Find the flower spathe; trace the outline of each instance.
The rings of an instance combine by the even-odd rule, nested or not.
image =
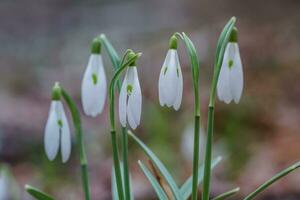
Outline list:
[[[242,64],[240,56],[239,49],[237,42],[229,42],[226,47],[222,64],[219,76],[219,78],[217,86],[217,93],[219,100],[223,101],[228,104],[233,100],[237,104],[240,100],[243,89],[243,73]]]
[[[64,164],[69,159],[71,151],[71,138],[70,131],[67,119],[64,110],[63,106],[60,100],[52,100],[49,113],[48,119],[46,124],[44,140],[46,154],[49,160],[54,160],[60,148],[61,151],[62,161]]]
[[[119,116],[120,122],[123,127],[126,127],[127,121],[132,129],[136,129],[137,127],[140,123],[141,113],[142,101],[142,97],[140,85],[138,77],[138,74],[136,66],[129,66],[127,69],[123,82],[120,93],[119,100]]]
[[[103,62],[101,54],[91,54],[83,79],[82,83],[81,92],[82,93],[81,98],[84,112],[86,115],[94,117],[101,113],[104,107],[106,97],[107,89],[107,85],[105,71],[103,66]]]
[[[180,107],[182,99],[183,85],[183,79],[180,65],[178,56],[177,51],[176,49],[169,49],[160,73],[159,80],[159,101],[161,106],[167,105],[169,107],[173,107],[177,111]]]

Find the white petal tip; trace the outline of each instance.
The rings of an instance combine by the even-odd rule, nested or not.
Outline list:
[[[177,111],[180,109],[180,106],[176,107],[178,106],[173,106],[174,110]]]

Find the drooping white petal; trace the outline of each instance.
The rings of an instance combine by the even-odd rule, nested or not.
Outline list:
[[[100,95],[98,103],[99,105],[99,113],[101,113],[102,112],[104,107],[107,94],[107,83],[105,71],[103,64],[102,57],[101,59],[101,65],[99,65],[98,76],[98,83],[99,95],[98,93],[99,97]]]
[[[217,85],[217,94],[220,100],[223,101],[228,104],[229,103],[230,103],[233,98],[231,93],[230,84],[230,70],[228,64],[231,59],[229,56],[229,46],[227,45],[224,56],[221,68]]]
[[[90,57],[85,73],[83,78],[81,90],[82,94],[82,99],[83,109],[86,115],[94,117],[98,115],[98,114],[102,112],[105,102],[107,85],[106,78],[101,55],[96,54],[92,54]]]
[[[133,86],[132,93],[129,95],[128,100],[128,105],[127,109],[128,115],[128,120],[130,125],[133,124],[132,128],[135,129],[138,124],[139,126],[141,116],[142,98],[141,90],[139,82],[138,75],[136,67],[130,67],[129,71],[130,70],[132,70],[134,75]],[[130,123],[130,121],[132,121],[135,123]]]
[[[132,110],[133,109],[128,108],[127,112],[128,122],[130,126],[133,130],[137,128],[137,124],[134,118],[134,116]],[[129,105],[128,106],[129,108]]]
[[[238,44],[237,43],[233,43],[234,58],[233,59],[233,65],[230,69],[230,83],[231,93],[235,103],[238,103],[240,99],[242,93],[243,87],[243,73],[242,64],[240,56]]]
[[[61,112],[62,125],[61,132],[61,149],[62,161],[63,163],[67,162],[70,156],[71,152],[71,137],[69,125],[62,105],[61,103]]]
[[[46,154],[49,160],[54,160],[57,154],[59,149],[60,129],[58,122],[59,119],[57,111],[58,108],[61,103],[60,101],[52,101],[51,104],[49,113],[48,118],[45,129],[44,142]]]
[[[162,67],[159,78],[158,90],[159,92],[159,102],[161,106],[164,106],[165,104],[165,100],[166,102],[164,95],[165,95],[163,91],[164,83],[164,67]]]
[[[167,68],[165,72],[164,79],[163,91],[166,102],[165,102],[168,107],[170,107],[174,104],[177,94],[177,88],[178,80],[176,64],[177,64],[177,51],[173,49],[169,49],[168,53],[170,57],[166,65]]]
[[[178,78],[177,83],[177,92],[175,101],[173,105],[174,109],[177,110],[180,108],[181,103],[182,99],[183,87],[183,79],[180,65],[179,60],[177,53],[176,51],[176,56],[177,76]]]
[[[165,73],[167,72],[170,58],[171,53],[169,52],[171,51],[168,51],[165,59],[160,72],[159,81],[158,89],[159,91],[159,101],[161,106],[164,106],[166,103],[166,97],[164,96],[168,95],[165,93],[168,92],[164,89],[165,85]]]
[[[123,127],[126,127],[126,123],[127,109],[127,88],[128,70],[127,70],[123,81],[119,97],[119,118],[120,122]]]

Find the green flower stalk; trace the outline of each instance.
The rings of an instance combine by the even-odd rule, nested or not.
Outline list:
[[[197,199],[198,183],[198,179],[199,157],[199,145],[200,119],[200,107],[199,86],[199,60],[197,54],[198,56],[196,49],[194,45],[187,35],[185,33],[179,34],[181,33],[175,33],[175,35],[171,38],[170,42],[170,46],[171,48],[176,47],[177,49],[177,42],[175,46],[174,43],[174,39],[171,39],[175,36],[179,36],[183,41],[185,45],[189,55],[191,64],[191,68],[193,84],[194,92],[194,151],[193,159],[192,192],[192,199],[195,200]]]
[[[74,101],[64,89],[56,82],[52,91],[52,100],[53,100],[50,111],[45,133],[45,146],[47,154],[50,160],[54,159],[57,153],[59,146],[59,139],[61,138],[61,142],[62,156],[63,162],[67,161],[70,155],[71,146],[71,142],[70,137],[67,133],[69,133],[69,127],[62,107],[61,98],[65,100],[70,110],[72,117],[75,130],[75,133],[79,147],[80,161],[82,177],[82,184],[85,195],[85,200],[90,200],[90,190],[88,172],[87,160],[86,156],[85,149],[81,124],[80,114]],[[63,135],[59,136],[60,132]]]
[[[122,126],[121,130],[122,134],[122,149],[123,167],[123,171],[125,195],[126,199],[131,199],[131,191],[129,174],[128,157],[128,139],[127,128]],[[120,67],[121,60],[118,55],[114,48],[110,42],[104,34],[99,35],[99,39],[107,51],[113,65],[114,71],[116,72]],[[117,87],[120,94],[121,91],[121,81],[117,79]]]
[[[118,193],[119,199],[122,200],[124,199],[124,195],[123,188],[121,173],[119,157],[118,153],[118,149],[116,133],[115,124],[115,113],[114,102],[115,86],[120,76],[125,69],[137,60],[137,59],[142,54],[136,54],[131,51],[132,50],[127,50],[120,64],[119,68],[115,73],[110,83],[109,90],[109,101],[110,119],[111,135],[113,152],[114,168],[115,172],[117,189]],[[128,56],[131,55],[130,57]]]
[[[214,116],[214,109],[216,93],[216,89],[223,60],[225,50],[235,24],[236,18],[232,17],[226,25],[223,30],[220,36],[217,47],[214,66],[214,73],[211,88],[210,98],[208,110],[208,119],[207,134],[206,147],[204,169],[203,189],[202,194],[202,200],[209,200],[210,192],[211,171],[212,149],[213,136]]]

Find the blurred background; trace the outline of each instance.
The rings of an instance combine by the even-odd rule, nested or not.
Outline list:
[[[168,48],[169,37],[175,32],[185,31],[192,39],[198,50],[201,65],[200,80],[201,95],[202,129],[201,144],[205,137],[209,86],[212,78],[214,53],[218,37],[224,25],[231,16],[236,16],[239,33],[239,42],[244,70],[244,90],[240,103],[227,105],[217,100],[215,118],[215,138],[214,155],[223,155],[223,160],[213,172],[212,192],[213,196],[237,186],[241,186],[241,192],[231,199],[240,199],[278,171],[300,160],[300,42],[300,2],[296,0],[254,0],[250,1],[228,0],[183,0],[102,0],[94,1],[72,0],[0,0],[0,7],[0,67],[0,162],[9,165],[20,189],[20,199],[31,199],[24,193],[23,185],[29,183],[53,195],[58,199],[83,200],[78,154],[74,138],[71,158],[68,163],[62,165],[60,156],[53,162],[47,161],[43,144],[44,128],[51,100],[51,87],[55,81],[59,81],[75,99],[81,111],[80,93],[81,81],[89,57],[91,39],[101,33],[105,33],[120,55],[128,48],[144,53],[138,62],[143,99],[142,122],[136,133],[160,158],[168,167],[179,185],[191,174],[193,131],[193,97],[189,61],[183,45],[179,44],[179,53],[184,79],[184,95],[182,107],[178,112],[159,106],[157,89],[159,73]],[[108,105],[98,118],[88,118],[82,114],[82,119],[89,164],[93,200],[111,200],[110,178],[112,162],[108,118]],[[157,199],[153,190],[137,165],[137,159],[148,161],[142,151],[130,139],[129,143],[130,165],[134,194],[137,200]],[[292,200],[300,199],[300,172],[296,171],[273,186],[257,198],[263,200],[271,199]],[[112,65],[106,53],[104,53],[105,69],[109,79],[112,75]]]

